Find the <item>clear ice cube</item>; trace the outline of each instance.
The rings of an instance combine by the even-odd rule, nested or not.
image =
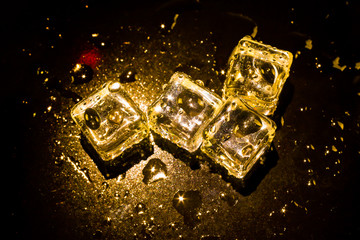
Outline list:
[[[269,146],[273,139],[275,134],[276,126],[274,122],[265,116],[258,113],[237,97],[229,97],[221,108],[219,113],[210,123],[205,129],[203,133],[203,142],[201,146],[202,151],[217,163],[227,169],[229,174],[242,180],[260,158]]]
[[[76,124],[80,127],[82,131],[99,155],[104,161],[108,161],[114,159],[131,146],[138,143],[146,137],[148,133],[148,128],[146,122],[146,117],[126,93],[119,82],[108,81],[102,88],[74,106],[71,111],[71,115]]]
[[[227,72],[224,90],[224,98],[231,96],[239,96],[257,111],[265,115],[272,115],[276,109],[280,93],[286,80],[289,75],[290,67],[291,66],[293,57],[291,52],[280,50],[274,47],[252,40],[250,36],[246,36],[240,40],[238,44],[234,49],[229,59],[229,68]]]
[[[202,132],[205,127],[213,118],[217,113],[222,102],[220,98],[211,92],[194,83],[188,75],[180,72],[174,73],[161,96],[149,107],[149,112],[148,112],[150,128],[164,138],[169,140],[190,152],[192,152],[198,149],[202,141]]]

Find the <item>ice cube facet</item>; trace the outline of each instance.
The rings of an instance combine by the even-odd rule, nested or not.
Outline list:
[[[227,72],[224,90],[224,98],[231,96],[239,96],[257,111],[265,115],[272,115],[276,109],[280,93],[286,80],[289,75],[290,67],[291,66],[293,57],[291,52],[280,50],[274,47],[252,40],[250,36],[246,36],[240,40],[238,44],[234,49],[229,59],[229,68]]]
[[[148,133],[148,129],[145,116],[123,89],[120,83],[111,81],[104,84],[102,88],[74,106],[71,111],[71,115],[76,124],[80,127],[82,131],[99,155],[105,161],[112,160],[121,154],[125,150],[133,145],[138,143],[146,137]]]
[[[265,116],[258,113],[237,97],[229,97],[221,108],[219,113],[210,123],[205,129],[203,133],[203,142],[201,146],[201,150],[217,163],[229,171],[228,173],[242,180],[260,158],[264,151],[268,148],[274,137],[276,126],[274,122]]]
[[[188,75],[180,72],[174,73],[161,96],[149,107],[149,112],[148,112],[150,128],[164,138],[169,140],[190,152],[197,150],[202,141],[202,132],[205,127],[212,119],[216,114],[222,102],[220,98],[214,94],[194,83]]]

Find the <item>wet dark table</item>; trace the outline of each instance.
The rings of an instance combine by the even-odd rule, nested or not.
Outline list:
[[[1,64],[4,69],[2,80],[2,125],[5,131],[2,165],[2,175],[5,223],[2,234],[8,239],[269,239],[357,239],[359,235],[359,133],[360,65],[358,41],[359,37],[359,4],[355,1],[300,1],[296,3],[266,1],[262,2],[244,1],[129,1],[125,3],[105,1],[76,1],[22,2],[6,3],[2,9],[2,42]],[[256,40],[290,51],[294,54],[294,62],[280,99],[279,107],[273,118],[279,126],[273,144],[264,165],[257,168],[244,187],[200,154],[189,154],[158,138],[155,145],[146,142],[129,152],[122,163],[105,164],[97,158],[70,117],[71,107],[107,81],[116,79],[121,81],[130,95],[143,111],[160,94],[162,87],[175,71],[184,71],[194,78],[203,80],[206,87],[219,94],[223,85],[228,57],[239,40],[246,35],[254,35]],[[154,182],[151,166],[160,171],[160,180]],[[76,64],[83,64],[79,71],[72,70]],[[179,204],[183,196],[186,204]]]

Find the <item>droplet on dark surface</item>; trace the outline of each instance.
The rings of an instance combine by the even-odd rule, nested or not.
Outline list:
[[[194,93],[189,90],[184,90],[178,95],[177,102],[177,103],[181,109],[182,108],[189,116],[193,117],[198,115],[205,108],[205,104],[201,96],[198,95]]]
[[[93,130],[95,130],[99,128],[100,126],[100,117],[97,111],[92,108],[89,108],[85,110],[84,115],[85,122],[88,127]]]
[[[92,80],[94,73],[92,69],[89,65],[77,63],[74,67],[70,72],[71,80],[72,83],[79,84],[86,83]]]
[[[238,201],[235,197],[235,196],[227,194],[223,192],[221,192],[220,195],[220,199],[224,201],[230,206],[232,207],[232,206],[236,205]]]
[[[199,222],[198,211],[202,204],[202,198],[199,191],[195,191],[191,190],[192,191],[179,191],[175,194],[173,199],[172,202],[173,206],[180,214],[184,216],[184,223],[191,226],[194,226]]]
[[[135,212],[140,215],[145,213],[146,209],[146,208],[145,204],[141,203],[138,203],[135,207]]]
[[[138,80],[137,73],[137,71],[133,68],[129,68],[127,69],[121,74],[119,78],[121,83],[124,83],[133,82],[137,80]]]
[[[144,176],[143,181],[146,184],[152,183],[165,178],[167,177],[167,169],[166,164],[161,161],[161,160],[157,158],[154,158],[150,160],[144,168],[142,172]]]

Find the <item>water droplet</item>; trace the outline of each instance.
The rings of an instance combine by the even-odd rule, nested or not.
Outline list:
[[[203,81],[198,79],[198,80],[195,81],[196,84],[202,87],[204,87],[204,82]]]
[[[154,158],[150,160],[144,168],[142,172],[144,176],[143,181],[146,184],[152,183],[165,178],[167,177],[167,169],[166,164],[161,161],[161,160],[157,158]]]
[[[179,94],[177,100],[178,105],[190,116],[192,117],[196,116],[200,113],[202,112],[205,107],[205,104],[201,96],[198,95],[194,93],[187,89],[186,89]]]
[[[119,124],[120,125],[122,123],[123,119],[123,117],[121,113],[115,109],[113,109],[108,115],[108,120],[111,122],[115,124]]]
[[[99,128],[100,126],[100,117],[97,111],[91,108],[89,108],[85,110],[84,115],[85,122],[88,127],[93,130],[95,130]]]
[[[121,84],[118,82],[112,82],[109,86],[108,88],[110,92],[116,92],[121,88]]]
[[[145,204],[141,203],[138,203],[135,207],[135,212],[140,215],[145,213],[146,209],[146,208]]]
[[[127,69],[121,74],[119,78],[120,78],[120,82],[122,83],[126,83],[133,82],[137,80],[138,80],[137,71],[133,68],[129,68]]]
[[[235,197],[235,196],[227,194],[223,192],[221,192],[220,195],[220,199],[226,202],[229,206],[233,206],[237,204],[238,200]]]
[[[91,67],[85,64],[81,64],[79,63],[74,66],[74,68],[70,71],[71,81],[71,82],[77,84],[86,83],[92,80],[94,72],[93,71]]]
[[[247,157],[250,156],[254,149],[255,148],[251,145],[249,145],[245,146],[243,149],[242,147],[241,154],[243,157]]]
[[[178,191],[174,196],[174,197],[172,201],[173,206],[180,214],[184,216],[184,223],[191,226],[195,226],[199,221],[199,216],[198,211],[200,208],[202,204],[202,198],[199,191]]]

